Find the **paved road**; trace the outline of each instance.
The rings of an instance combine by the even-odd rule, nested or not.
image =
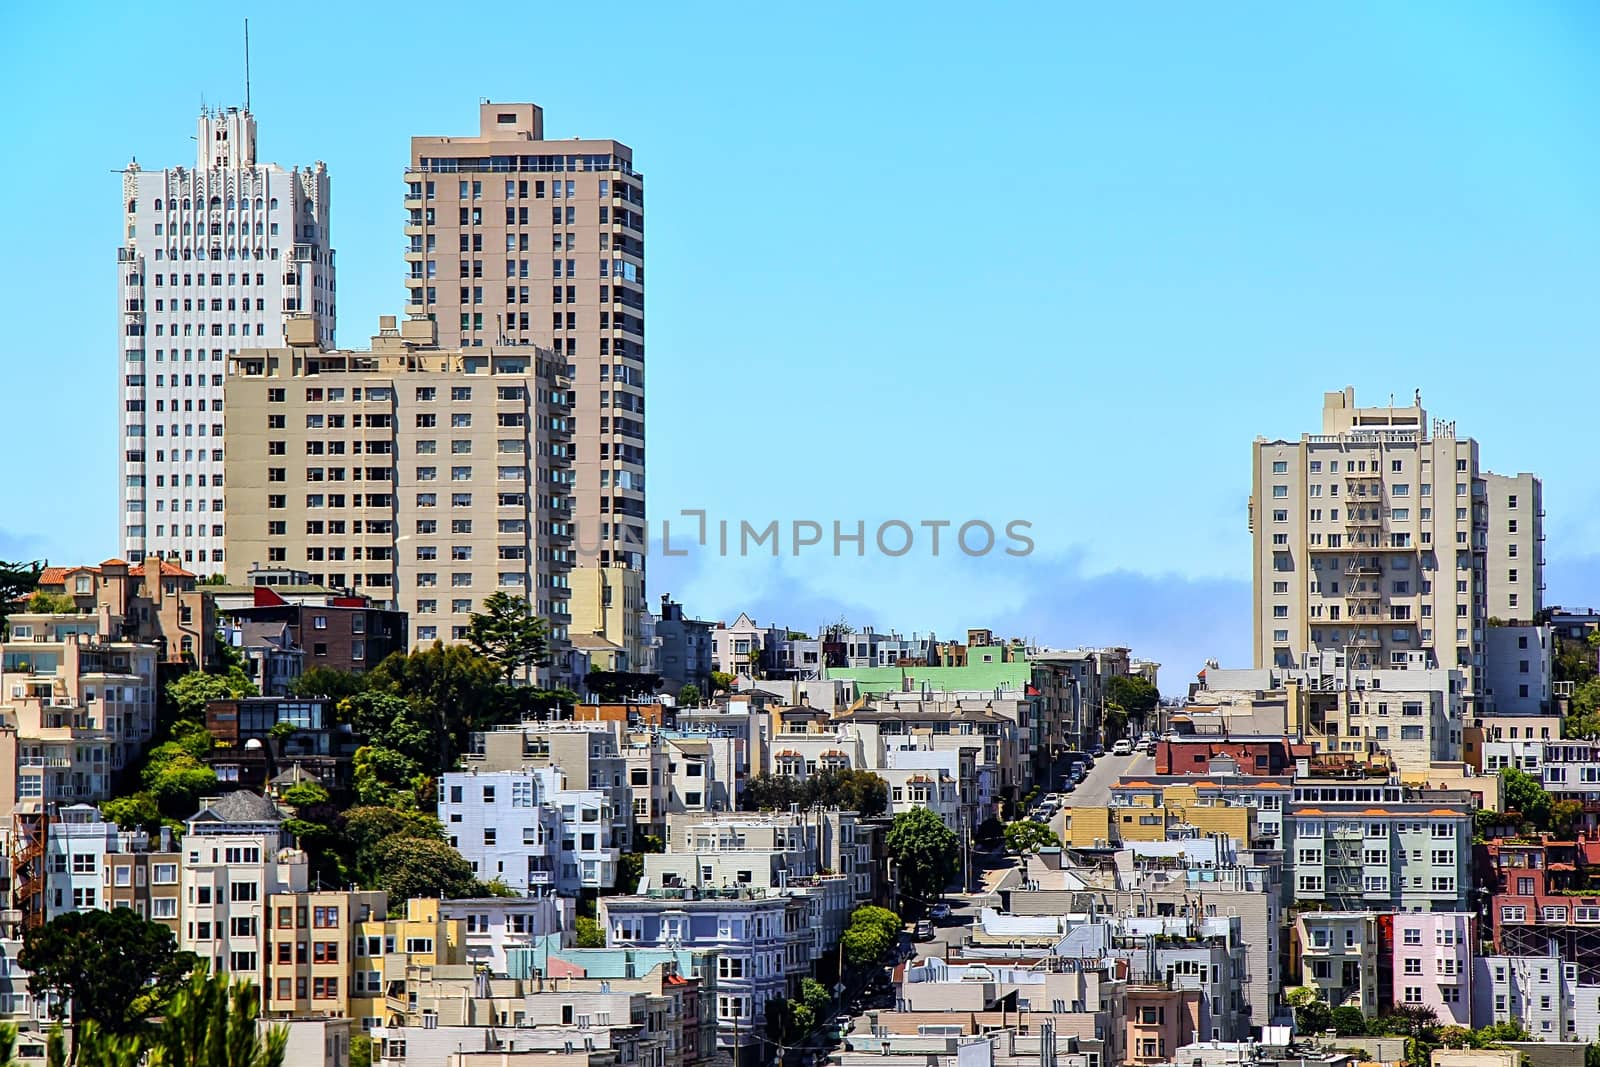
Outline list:
[[[1099,758],[1076,790],[1064,797],[1065,806],[1051,821],[1052,829],[1059,834],[1064,833],[1065,811],[1072,806],[1098,807],[1109,804],[1111,786],[1122,776],[1153,773],[1153,757],[1148,755],[1118,756],[1109,754]]]

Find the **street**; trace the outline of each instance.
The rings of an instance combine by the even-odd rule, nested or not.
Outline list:
[[[1149,755],[1116,756],[1109,754],[1096,759],[1095,766],[1089,770],[1084,780],[1072,793],[1064,795],[1063,809],[1052,818],[1050,824],[1053,831],[1064,836],[1066,811],[1075,806],[1095,807],[1109,805],[1111,787],[1119,778],[1129,775],[1153,773],[1154,765],[1153,757]]]

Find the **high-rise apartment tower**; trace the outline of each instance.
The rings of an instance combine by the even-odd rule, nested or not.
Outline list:
[[[247,109],[204,110],[198,121],[196,166],[145,170],[132,161],[123,172],[124,236],[118,255],[120,418],[119,522],[124,557],[140,560],[151,554],[174,559],[201,575],[224,571],[223,390],[228,358],[243,347],[282,345],[289,316],[309,316],[321,342],[332,345],[335,323],[334,255],[329,238],[329,177],[324,163],[290,169],[256,162],[256,121]]]
[[[483,102],[475,137],[413,137],[405,185],[408,311],[435,319],[441,348],[539,346],[557,353],[571,379],[573,435],[572,456],[576,569],[572,576],[575,596],[611,607],[619,597],[622,612],[601,612],[593,628],[625,648],[631,665],[643,662],[636,626],[623,633],[612,620],[633,618],[648,610],[644,601],[645,523],[643,177],[634,170],[631,149],[616,140],[545,139],[540,106]]]
[[[1412,406],[1357,408],[1353,388],[1325,394],[1321,433],[1302,435],[1297,441],[1257,439],[1253,447],[1253,486],[1250,504],[1255,604],[1254,641],[1256,666],[1296,666],[1306,651],[1344,651],[1351,666],[1379,668],[1408,663],[1407,653],[1426,652],[1426,666],[1458,667],[1468,675],[1468,693],[1481,693],[1487,608],[1501,577],[1487,570],[1491,508],[1475,440],[1457,435],[1454,422],[1429,420],[1418,396]]]

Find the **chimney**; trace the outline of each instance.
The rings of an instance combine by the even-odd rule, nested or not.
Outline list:
[[[144,571],[146,590],[146,594],[150,599],[158,613],[162,604],[163,588],[161,572],[161,558],[156,555],[147,555],[144,562]]]

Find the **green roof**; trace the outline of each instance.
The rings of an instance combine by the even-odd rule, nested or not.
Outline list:
[[[917,689],[925,684],[934,691],[990,691],[997,688],[1016,689],[1024,687],[1031,681],[1032,667],[1026,660],[1001,662],[1002,651],[999,647],[969,649],[967,666],[955,666],[847,668],[827,668],[825,678],[854,681],[864,697],[903,691],[907,686],[904,679],[910,678],[910,688]],[[983,654],[993,654],[994,662],[971,662],[975,657],[981,660]]]

